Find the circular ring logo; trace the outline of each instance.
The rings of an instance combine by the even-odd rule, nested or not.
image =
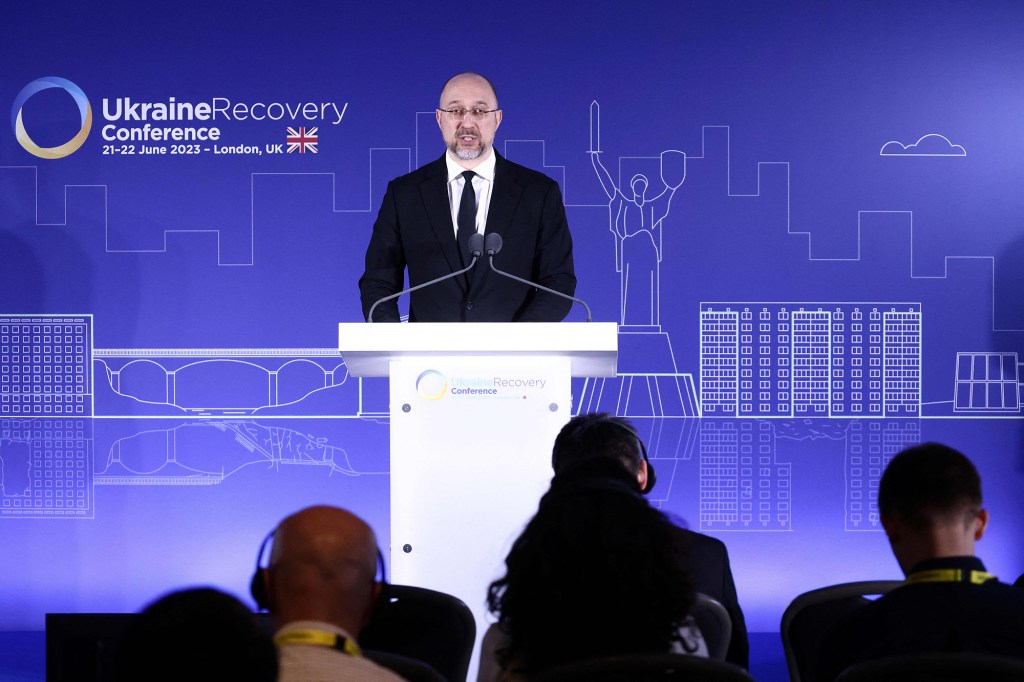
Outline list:
[[[447,379],[441,372],[431,369],[423,371],[417,378],[416,383],[416,390],[421,397],[427,400],[438,400],[445,395],[448,387]]]
[[[80,148],[87,138],[92,127],[92,111],[91,106],[83,91],[74,83],[66,79],[58,77],[43,77],[29,83],[16,97],[12,110],[12,123],[17,139],[23,148],[37,157],[51,159],[63,158],[73,153]],[[23,124],[22,109],[27,100],[37,93],[50,88],[59,88],[65,91],[74,99],[79,111],[81,127],[77,134],[68,141],[55,147],[41,147],[32,140]]]

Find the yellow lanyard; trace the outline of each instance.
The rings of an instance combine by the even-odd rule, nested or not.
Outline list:
[[[987,572],[975,570],[966,571],[962,569],[935,569],[915,572],[906,577],[906,584],[944,582],[968,582],[972,584],[979,585],[991,580],[995,580],[996,576]]]
[[[354,657],[361,657],[361,650],[356,642],[338,634],[326,631],[309,629],[301,629],[288,631],[277,634],[274,638],[274,643],[278,646],[295,645],[320,646],[334,649]]]

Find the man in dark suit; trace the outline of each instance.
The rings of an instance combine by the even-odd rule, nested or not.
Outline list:
[[[982,508],[981,481],[975,466],[962,453],[938,443],[927,443],[904,450],[892,459],[879,481],[878,498],[880,518],[897,561],[906,576],[906,583],[841,620],[823,639],[815,680],[832,680],[848,666],[868,660],[903,654],[939,652],[969,652],[1000,655],[1024,659],[1024,592],[997,580],[974,554],[975,542],[981,539],[988,524],[988,512]]]
[[[654,470],[646,456],[646,450],[631,424],[626,419],[603,414],[586,414],[571,419],[556,438],[552,453],[552,465],[556,475],[568,467],[583,460],[598,458],[617,460],[631,472],[635,472],[638,487],[645,493],[650,492],[654,484]],[[679,541],[687,552],[687,565],[694,590],[706,594],[723,604],[732,619],[732,635],[726,657],[726,661],[748,668],[749,650],[746,626],[742,610],[739,605],[726,547],[721,541],[677,526]]]
[[[503,248],[493,261],[499,269],[571,296],[576,288],[571,240],[559,187],[547,176],[503,159],[493,148],[494,135],[503,118],[492,83],[477,73],[461,73],[449,79],[442,91],[436,117],[448,150],[443,157],[389,183],[365,256],[365,271],[359,282],[364,318],[376,301],[402,290],[406,268],[411,287],[457,271],[472,262],[467,243],[473,233],[498,233],[503,239]],[[409,320],[427,322],[561,321],[572,307],[570,301],[494,273],[482,262],[467,273],[411,293]],[[398,321],[400,316],[397,299],[377,306],[372,321]]]

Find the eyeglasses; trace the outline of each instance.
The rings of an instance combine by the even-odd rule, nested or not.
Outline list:
[[[455,122],[462,121],[468,113],[472,121],[481,121],[488,114],[499,111],[499,109],[490,109],[490,110],[478,108],[464,109],[466,108],[441,109],[437,109],[448,114],[449,119]]]

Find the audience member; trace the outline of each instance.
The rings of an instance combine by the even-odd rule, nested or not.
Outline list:
[[[264,600],[276,629],[274,640],[278,647],[280,662],[280,682],[321,682],[374,681],[392,682],[403,679],[364,657],[355,641],[370,618],[382,588],[382,582],[376,580],[379,553],[374,532],[364,521],[346,510],[328,506],[312,506],[285,518],[273,533],[273,543],[268,567],[260,570],[254,580],[254,598]]]
[[[990,518],[983,508],[980,477],[972,463],[962,453],[941,444],[929,443],[907,449],[894,457],[882,475],[878,492],[879,514],[894,555],[906,576],[906,583],[844,619],[824,639],[819,662],[819,680],[832,680],[850,664],[893,655],[933,652],[973,652],[1024,658],[1024,592],[997,580],[974,554],[975,542],[982,538]]]
[[[655,482],[655,472],[647,457],[643,443],[628,420],[603,414],[585,414],[572,419],[557,436],[552,453],[552,464],[556,474],[572,464],[596,458],[616,460],[634,474],[637,487],[645,493],[650,492]],[[686,549],[687,565],[693,589],[714,598],[725,606],[732,620],[732,635],[725,660],[744,668],[748,666],[748,642],[744,616],[739,604],[726,547],[720,540],[673,525],[673,533]]]
[[[689,614],[695,598],[679,543],[673,542],[673,525],[639,493],[634,475],[616,462],[596,459],[569,467],[555,476],[536,513],[512,547],[506,561],[506,575],[490,585],[487,604],[498,620],[484,639],[479,680],[517,680],[560,664],[601,656],[630,653],[662,653],[671,651],[707,655],[706,647]]]
[[[270,636],[260,625],[255,615],[238,599],[212,588],[196,588],[171,593],[150,605],[130,623],[119,646],[116,678],[121,682],[179,682],[183,680],[198,682],[222,682],[226,680],[245,680],[249,682],[273,682],[277,677],[278,668],[276,651]]]

